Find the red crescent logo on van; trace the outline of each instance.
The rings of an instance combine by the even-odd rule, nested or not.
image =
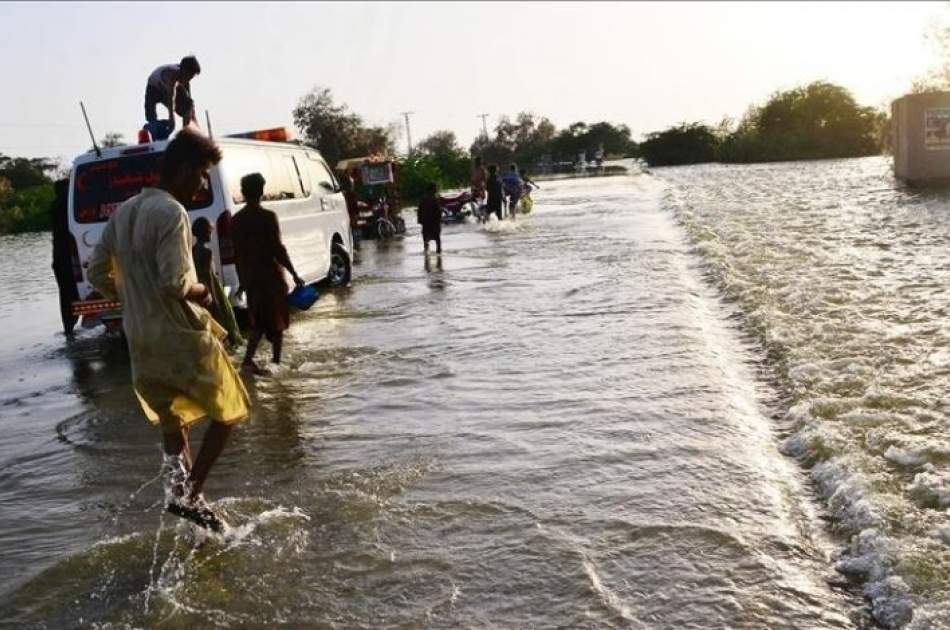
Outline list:
[[[87,236],[89,235],[89,231],[84,231],[82,234],[81,239],[83,244],[87,247],[94,247],[95,244],[88,241]]]

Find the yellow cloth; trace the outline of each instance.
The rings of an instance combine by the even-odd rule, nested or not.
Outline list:
[[[192,258],[189,220],[184,207],[167,192],[156,188],[145,188],[140,194],[124,202],[109,221],[90,260],[87,279],[108,299],[118,297],[122,304],[123,324],[130,352],[133,385],[148,420],[154,424],[175,419],[186,426],[206,416],[226,424],[243,420],[248,414],[249,400],[245,387],[220,342],[227,334],[204,308],[184,300],[187,291],[197,280]]]

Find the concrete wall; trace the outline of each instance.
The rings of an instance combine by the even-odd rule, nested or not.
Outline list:
[[[939,93],[907,95],[892,102],[892,135],[894,158],[894,171],[897,178],[913,183],[950,183],[950,92]]]

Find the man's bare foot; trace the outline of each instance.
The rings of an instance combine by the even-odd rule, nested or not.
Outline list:
[[[269,370],[266,369],[259,366],[253,361],[246,361],[242,363],[241,369],[244,373],[257,376],[266,376],[270,374]]]

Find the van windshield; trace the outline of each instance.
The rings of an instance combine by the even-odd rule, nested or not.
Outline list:
[[[121,203],[140,192],[143,187],[156,185],[159,179],[158,164],[161,153],[152,153],[123,157],[82,164],[76,168],[73,203],[74,218],[79,223],[93,223],[107,221]],[[186,206],[189,211],[208,207],[213,201],[213,195],[207,178],[205,184],[192,201]]]

